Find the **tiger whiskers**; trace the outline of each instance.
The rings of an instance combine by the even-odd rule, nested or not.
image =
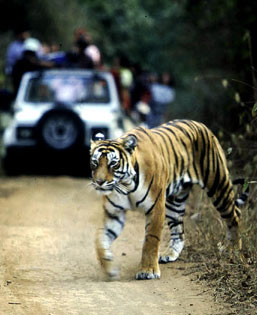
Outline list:
[[[128,188],[124,185],[122,183],[118,183],[118,185],[114,185],[114,189],[119,193],[124,194],[122,195],[127,195],[128,193]]]
[[[96,189],[97,186],[95,182],[91,181],[92,182],[88,183],[87,187],[88,187],[91,191]]]

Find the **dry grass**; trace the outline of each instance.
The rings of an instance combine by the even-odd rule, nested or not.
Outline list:
[[[203,281],[212,288],[216,300],[220,302],[230,304],[232,311],[227,314],[240,314],[245,315],[256,314],[257,304],[257,226],[257,208],[256,204],[257,186],[252,185],[248,203],[242,210],[242,223],[241,230],[243,245],[243,260],[238,251],[234,251],[231,255],[228,251],[222,249],[226,248],[226,227],[220,218],[218,213],[212,205],[204,192],[197,191],[191,198],[185,220],[186,245],[181,258],[193,263],[189,271],[197,281]],[[200,213],[201,221],[195,221],[190,218],[191,214],[196,212]]]

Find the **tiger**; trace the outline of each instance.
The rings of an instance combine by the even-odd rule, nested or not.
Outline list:
[[[100,133],[96,139],[91,140],[90,159],[92,174],[92,186],[102,195],[104,216],[104,223],[96,238],[96,250],[98,259],[105,272],[111,279],[118,278],[119,272],[114,265],[111,245],[118,237],[124,228],[127,210],[139,210],[146,215],[145,234],[139,271],[135,274],[137,280],[159,279],[161,274],[159,264],[173,262],[177,260],[184,247],[184,227],[183,218],[185,214],[186,204],[191,189],[194,184],[198,184],[203,189],[207,189],[207,194],[212,200],[221,217],[226,223],[228,229],[227,238],[241,250],[242,246],[239,229],[241,211],[238,206],[245,202],[248,192],[244,192],[240,197],[236,199],[232,182],[229,176],[225,154],[215,135],[202,123],[190,120],[173,120],[151,129],[140,126],[134,128],[115,140],[104,139]],[[166,218],[170,233],[169,246],[165,252],[159,255],[160,241]]]

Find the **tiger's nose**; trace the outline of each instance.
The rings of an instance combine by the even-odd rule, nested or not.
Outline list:
[[[104,184],[105,182],[105,180],[100,179],[96,179],[96,183],[100,186]]]

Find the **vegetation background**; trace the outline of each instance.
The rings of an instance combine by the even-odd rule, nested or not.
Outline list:
[[[183,118],[195,119],[205,123],[218,134],[228,155],[229,166],[233,174],[247,177],[250,187],[249,207],[243,211],[245,255],[247,262],[247,268],[236,256],[233,262],[229,259],[220,261],[216,246],[218,241],[207,233],[203,225],[192,229],[192,240],[196,240],[199,252],[189,252],[191,261],[200,261],[201,279],[215,279],[218,296],[223,296],[244,314],[250,314],[251,310],[257,307],[256,287],[257,279],[256,235],[257,231],[256,199],[257,157],[257,77],[257,2],[250,0],[125,0],[92,0],[0,0],[0,87],[5,85],[4,62],[7,46],[13,38],[13,32],[18,26],[30,29],[33,35],[43,42],[60,44],[63,50],[69,50],[72,44],[73,31],[77,26],[86,28],[103,54],[104,63],[110,65],[114,57],[121,54],[127,56],[132,62],[141,64],[144,69],[157,72],[168,71],[172,73],[176,82],[176,99],[169,107],[166,119]],[[219,235],[214,226],[213,235]],[[207,219],[206,225],[210,225]]]
[[[86,27],[95,42],[102,51],[104,62],[110,64],[115,56],[122,54],[128,56],[132,62],[139,63],[146,69],[150,71],[171,71],[176,81],[176,101],[169,110],[170,117],[187,117],[204,121],[209,125],[217,130],[221,128],[231,131],[237,130],[240,124],[240,114],[249,115],[255,102],[256,92],[257,34],[257,23],[256,19],[257,2],[249,0],[218,0],[214,1],[200,0],[161,0],[157,2],[152,0],[126,0],[119,2],[112,0],[105,1],[97,0],[26,0],[0,0],[0,64],[2,71],[7,44],[12,40],[12,31],[19,27],[29,28],[34,36],[47,43],[58,42],[64,50],[69,50],[72,44],[73,31],[77,27]]]

